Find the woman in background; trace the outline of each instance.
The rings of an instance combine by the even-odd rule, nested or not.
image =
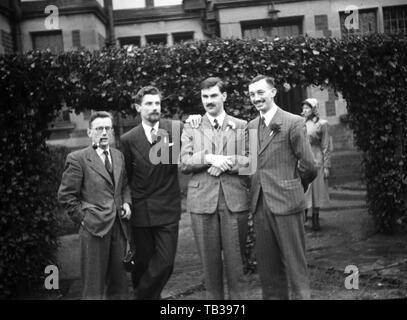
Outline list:
[[[310,98],[304,101],[302,105],[302,116],[304,116],[306,121],[307,135],[310,142],[318,170],[318,174],[314,181],[310,185],[306,193],[307,208],[305,211],[305,221],[307,221],[307,215],[308,209],[312,208],[312,229],[316,231],[320,230],[319,217],[319,213],[320,209],[329,206],[328,177],[330,173],[330,152],[329,148],[330,144],[330,140],[328,132],[328,120],[320,119],[318,111],[318,99]]]

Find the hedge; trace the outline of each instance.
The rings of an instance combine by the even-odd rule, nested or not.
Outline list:
[[[249,102],[247,88],[249,80],[259,73],[273,76],[280,87],[314,85],[332,88],[346,99],[350,125],[354,132],[356,144],[364,153],[364,171],[368,195],[368,209],[381,232],[390,232],[407,229],[406,197],[407,185],[406,165],[407,83],[407,43],[404,37],[374,35],[344,39],[299,37],[272,41],[259,41],[221,39],[175,45],[171,47],[153,46],[139,48],[109,49],[99,52],[77,51],[54,56],[48,52],[31,52],[24,55],[0,57],[0,97],[2,136],[0,155],[0,173],[1,207],[0,234],[2,245],[0,252],[0,294],[7,297],[14,296],[21,284],[34,282],[42,277],[44,266],[51,261],[56,248],[56,228],[54,201],[43,187],[49,178],[42,162],[47,149],[44,141],[48,136],[47,125],[56,115],[63,100],[77,113],[89,108],[118,111],[124,115],[136,113],[131,104],[132,93],[144,85],[155,84],[164,91],[164,114],[168,116],[201,113],[199,83],[206,76],[220,76],[229,82],[227,105],[228,112],[241,118],[250,119],[256,115]]]

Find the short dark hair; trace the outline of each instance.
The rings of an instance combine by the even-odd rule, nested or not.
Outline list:
[[[219,86],[218,87],[221,93],[226,92],[226,83],[223,81],[218,77],[211,77],[207,78],[201,82],[200,87],[201,90],[207,89],[215,86]]]
[[[89,128],[93,127],[92,126],[92,122],[97,118],[110,118],[113,124],[113,117],[111,113],[104,111],[96,111],[92,113],[89,120]]]
[[[262,75],[258,75],[250,81],[249,85],[255,83],[264,79],[271,87],[275,88],[275,83],[274,78],[268,76]]]
[[[149,94],[152,95],[159,95],[161,100],[161,93],[159,89],[153,86],[149,85],[149,86],[142,87],[136,94],[137,95],[133,96],[134,102],[139,105],[140,105],[144,96]]]

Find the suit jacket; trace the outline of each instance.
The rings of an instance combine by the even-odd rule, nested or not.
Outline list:
[[[131,220],[133,226],[143,227],[164,225],[179,221],[181,212],[181,199],[179,182],[178,177],[178,162],[182,122],[174,120],[161,119],[159,122],[159,129],[157,134],[161,136],[161,140],[154,146],[148,141],[141,123],[137,126],[121,136],[121,147],[124,154],[131,192],[133,208],[133,212]],[[156,155],[161,157],[162,163],[153,163]],[[149,156],[151,151],[153,156]]]
[[[117,212],[125,202],[131,204],[130,190],[127,183],[127,176],[125,170],[123,153],[113,148],[110,148],[114,178],[115,182],[114,184],[101,159],[92,147],[87,148],[70,153],[67,157],[61,183],[58,192],[58,199],[73,221],[79,223],[83,222],[85,228],[93,235],[102,237],[108,233],[114,223]],[[120,219],[126,238],[127,234],[124,222]]]
[[[249,208],[248,186],[247,182],[248,176],[239,175],[239,168],[248,164],[248,159],[245,155],[244,141],[246,121],[235,118],[226,114],[221,130],[217,132],[213,128],[207,116],[205,115],[199,128],[193,128],[186,123],[181,139],[182,140],[180,169],[184,173],[193,173],[188,185],[187,204],[188,211],[192,213],[208,214],[212,214],[216,211],[220,192],[220,188],[222,188],[227,206],[231,212],[247,212]],[[209,153],[235,156],[235,164],[232,170],[224,173],[217,177],[210,175],[206,170],[211,166],[205,160],[205,155]],[[235,128],[227,127],[230,122],[235,123]]]
[[[262,190],[267,204],[271,211],[277,215],[282,215],[295,213],[304,210],[306,206],[303,186],[307,186],[317,175],[314,158],[311,149],[306,133],[305,120],[301,117],[287,112],[279,108],[267,128],[268,132],[261,146],[258,138],[257,152],[250,154],[250,161],[257,161],[257,169],[252,176],[251,187],[251,208],[253,213],[255,211],[260,192]],[[249,135],[256,133],[260,130],[260,118],[258,117],[248,124],[248,129]],[[275,126],[281,128],[273,131],[269,128]],[[246,147],[248,147],[247,134],[246,139]]]

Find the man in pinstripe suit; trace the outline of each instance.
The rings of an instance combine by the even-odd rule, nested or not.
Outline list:
[[[305,254],[305,233],[302,219],[305,206],[304,188],[315,178],[317,173],[310,145],[307,139],[305,123],[302,117],[284,111],[275,104],[274,99],[277,92],[272,78],[261,75],[254,78],[249,85],[250,100],[261,115],[248,124],[248,133],[258,132],[258,146],[256,155],[251,154],[251,159],[257,162],[257,171],[252,175],[251,194],[251,208],[254,215],[254,223],[256,235],[256,251],[257,263],[263,294],[263,299],[310,299],[310,291],[307,266]]]

